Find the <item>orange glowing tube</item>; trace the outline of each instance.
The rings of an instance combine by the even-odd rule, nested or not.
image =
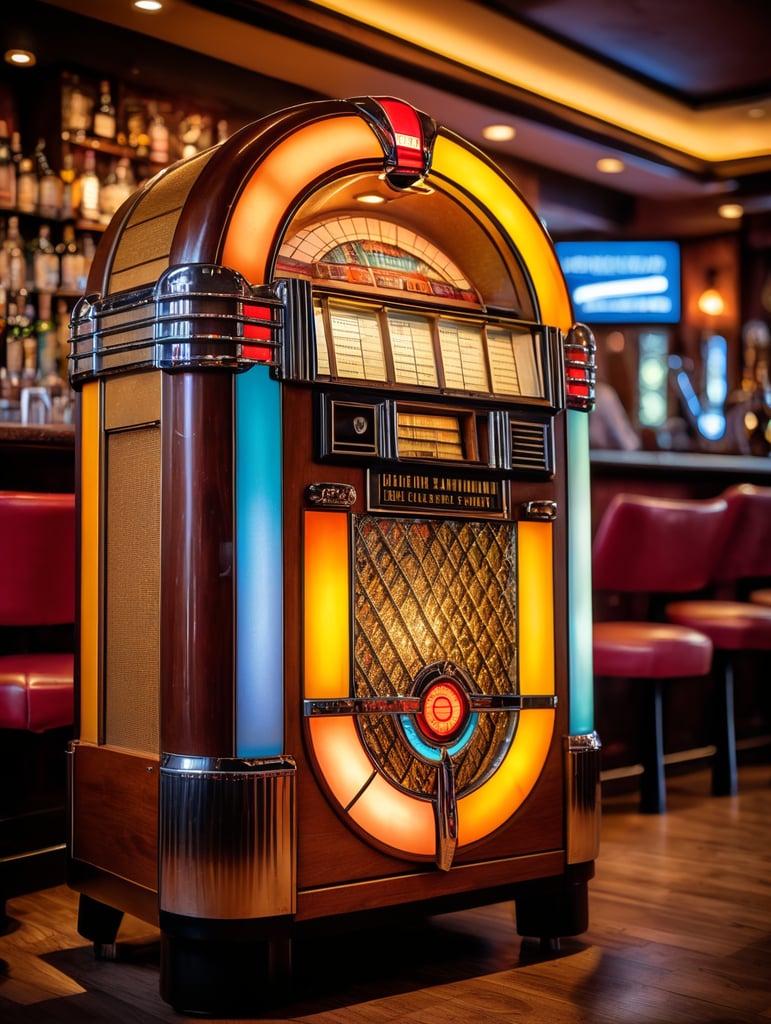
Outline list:
[[[82,741],[98,743],[98,676],[99,654],[98,648],[99,596],[99,456],[100,422],[99,381],[94,381],[83,385],[81,396],[81,419],[80,560],[80,734]]]
[[[306,511],[304,515],[304,663],[305,696],[308,700],[350,696],[350,582],[349,521],[346,513],[327,511]]]

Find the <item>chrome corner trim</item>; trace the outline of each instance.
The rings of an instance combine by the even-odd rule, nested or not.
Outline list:
[[[565,737],[565,777],[567,862],[571,864],[594,860],[599,852],[601,807],[600,778],[601,742],[596,732]]]
[[[521,504],[521,518],[530,521],[552,522],[556,520],[558,509],[557,503],[552,500],[545,499],[541,500],[529,500]]]
[[[294,914],[296,893],[295,806],[295,762],[285,755],[262,759],[225,758],[164,754],[161,762],[159,832],[159,899],[161,911],[192,917],[222,919],[248,919]]]
[[[341,508],[351,508],[357,500],[357,493],[355,487],[349,484],[329,482],[309,484],[306,489],[306,497],[311,504],[318,507]]]

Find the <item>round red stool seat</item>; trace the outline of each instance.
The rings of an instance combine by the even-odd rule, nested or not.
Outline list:
[[[708,635],[717,649],[730,651],[753,650],[771,650],[771,609],[758,604],[735,601],[689,600],[669,603],[666,608],[667,617],[671,622],[701,631]]]
[[[636,678],[668,678],[706,675],[710,669],[713,648],[710,639],[694,629],[666,623],[634,622],[630,621],[618,622],[595,622],[593,630],[594,671],[597,676]]]

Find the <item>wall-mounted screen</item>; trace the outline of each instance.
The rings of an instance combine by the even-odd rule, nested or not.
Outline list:
[[[576,320],[589,324],[598,323],[679,323],[681,306],[680,247],[675,241],[589,241],[585,242],[563,241],[554,246],[568,286]]]

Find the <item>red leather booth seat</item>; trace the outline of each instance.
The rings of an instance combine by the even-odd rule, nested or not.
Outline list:
[[[25,627],[43,627],[73,624],[75,608],[75,495],[22,492],[0,492],[0,623],[7,638],[24,637]],[[43,653],[35,649],[34,639],[27,642],[11,643],[0,649],[0,728],[41,732],[72,724],[74,715],[73,653]]]
[[[73,655],[65,653],[46,653],[31,655],[11,655],[0,658],[0,728],[25,730],[36,733],[71,725],[73,721]]]

